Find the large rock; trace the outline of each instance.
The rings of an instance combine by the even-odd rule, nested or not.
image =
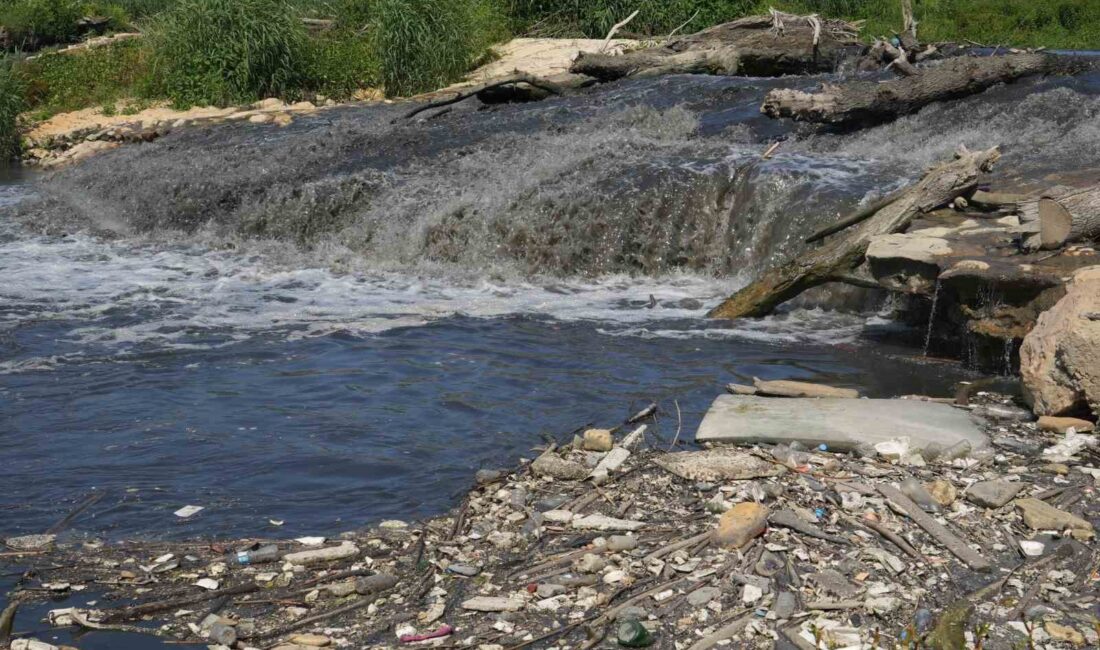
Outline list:
[[[1035,530],[1069,530],[1074,538],[1082,541],[1092,539],[1095,535],[1094,528],[1090,522],[1071,513],[1059,509],[1035,498],[1026,498],[1015,501],[1015,505],[1019,510],[1026,525]]]
[[[715,531],[714,538],[719,545],[740,548],[756,537],[760,535],[766,530],[769,511],[765,506],[754,502],[741,502],[723,514]]]
[[[944,404],[915,400],[819,398],[815,399],[771,399],[757,396],[723,395],[715,400],[699,427],[696,436],[697,442],[762,443],[787,443],[797,440],[813,446],[825,443],[830,449],[841,450],[851,449],[862,443],[874,444],[901,437],[909,437],[911,448],[922,449],[933,442],[946,448],[966,439],[974,449],[987,447],[989,442],[966,412]]]
[[[1100,413],[1100,265],[1077,270],[1067,287],[1067,293],[1054,307],[1040,315],[1034,328],[1025,338],[1020,351],[1021,371],[1026,397],[1037,415],[1066,415],[1091,409],[1093,413]]]
[[[661,467],[682,478],[695,481],[741,480],[776,476],[785,471],[775,464],[743,451],[726,447],[720,447],[708,450],[691,452],[681,452],[664,455],[655,461]]]

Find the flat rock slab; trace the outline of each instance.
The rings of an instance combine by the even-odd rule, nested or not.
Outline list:
[[[682,478],[697,481],[740,480],[778,476],[784,470],[775,464],[763,460],[747,452],[725,447],[719,447],[714,449],[694,452],[680,452],[668,454],[655,461],[658,465]]]
[[[946,448],[966,439],[974,449],[988,447],[989,441],[966,412],[944,404],[915,400],[884,399],[800,398],[769,398],[745,395],[722,395],[717,398],[705,416],[696,433],[696,442],[761,443],[789,443],[796,440],[812,446],[823,444],[836,451],[851,449],[862,443],[874,444],[900,437],[908,437],[912,448],[919,450],[934,442]]]

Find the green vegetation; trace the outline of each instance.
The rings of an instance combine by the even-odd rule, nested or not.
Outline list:
[[[20,79],[12,72],[11,65],[0,65],[0,160],[11,158],[19,152],[20,140],[17,125],[17,120],[20,113],[24,108],[23,89]]]
[[[383,83],[387,93],[393,95],[407,95],[434,89],[458,79],[485,56],[491,44],[507,37],[506,20],[498,6],[487,0],[378,0],[373,7],[372,36],[381,67]]]
[[[35,117],[97,105],[108,111],[126,111],[163,99],[181,107],[198,104],[241,104],[271,96],[294,100],[322,95],[343,100],[362,88],[383,86],[388,95],[407,95],[434,89],[454,81],[491,55],[490,46],[513,35],[603,37],[612,26],[638,9],[637,17],[619,33],[623,36],[663,37],[677,28],[686,33],[773,7],[793,13],[866,20],[865,37],[887,35],[901,26],[900,0],[0,0],[0,46],[8,52],[0,65],[0,150],[11,151],[16,113],[25,108]],[[982,44],[1081,49],[1100,49],[1100,0],[912,0],[922,41],[968,40]],[[145,37],[65,54],[44,51],[28,59],[20,53],[70,43],[96,33],[136,29],[145,32]],[[302,17],[332,19],[330,27],[310,30],[302,23]],[[97,17],[95,30],[83,23],[85,17]]]
[[[169,98],[178,106],[210,104],[225,105],[250,101],[258,97],[284,96],[301,88],[306,48],[306,31],[294,9],[283,0],[182,0],[159,16],[150,35],[152,92]]]

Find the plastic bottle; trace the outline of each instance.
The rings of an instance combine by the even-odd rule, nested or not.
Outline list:
[[[273,544],[268,544],[252,550],[245,550],[230,554],[229,558],[230,562],[240,565],[247,565],[267,563],[279,560],[279,550],[277,546]]]
[[[940,505],[936,502],[919,481],[913,478],[907,478],[902,482],[900,487],[901,491],[918,505],[923,510],[927,512],[939,512],[941,509]]]
[[[972,450],[970,442],[966,440],[962,440],[943,451],[939,459],[943,462],[949,462],[961,458],[965,458],[969,456]]]

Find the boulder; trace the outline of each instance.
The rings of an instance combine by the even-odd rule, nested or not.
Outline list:
[[[547,451],[532,462],[531,469],[537,475],[562,480],[581,480],[588,476],[589,470],[583,465],[577,462],[563,459],[551,451]]]
[[[591,451],[606,452],[611,450],[614,443],[613,436],[610,430],[604,429],[589,429],[584,432],[583,443],[583,449]]]
[[[1021,372],[1026,398],[1036,415],[1067,415],[1088,410],[1100,414],[1100,316],[1100,265],[1078,269],[1066,287],[1066,295],[1052,308],[1040,315],[1034,328],[1024,339],[1020,352]]]
[[[920,450],[934,443],[946,449],[966,440],[973,449],[987,448],[990,443],[966,412],[944,404],[914,400],[886,399],[801,398],[781,399],[740,395],[722,395],[717,398],[704,417],[696,433],[696,442],[720,442],[741,444],[801,442],[812,447],[825,443],[833,451],[852,450],[864,443],[871,445],[900,438],[908,438],[909,449]]]

